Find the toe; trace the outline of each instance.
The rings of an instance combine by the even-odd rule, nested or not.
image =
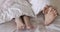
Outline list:
[[[31,29],[31,27],[27,27],[27,29]]]
[[[21,30],[24,29],[25,29],[25,25],[17,25],[17,29]]]
[[[46,14],[49,7],[50,6],[46,5],[43,10],[43,14]]]
[[[27,28],[28,30],[33,29],[33,26],[27,26]]]
[[[53,9],[53,12],[54,16],[57,16],[57,11]]]
[[[21,28],[24,29],[25,29],[25,25],[22,25]]]

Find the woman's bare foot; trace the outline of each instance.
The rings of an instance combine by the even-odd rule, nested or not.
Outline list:
[[[30,18],[28,16],[24,16],[23,18],[27,29],[32,29],[32,26],[30,22]]]
[[[24,29],[25,27],[24,23],[23,23],[21,18],[16,18],[15,21],[17,25],[17,29]]]
[[[51,6],[46,6],[44,9],[43,13],[45,17],[45,23],[43,24],[48,25],[52,23],[50,22],[54,22],[52,21],[56,18],[57,14],[57,11]]]

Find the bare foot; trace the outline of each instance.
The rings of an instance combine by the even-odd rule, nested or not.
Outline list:
[[[21,29],[21,30],[25,28],[25,27],[24,23],[23,23],[21,18],[16,18],[15,21],[17,25],[17,29]]]
[[[48,25],[52,23],[50,22],[54,22],[52,21],[56,18],[57,14],[57,11],[51,6],[46,6],[44,9],[43,13],[45,17],[45,23],[43,24]]]
[[[32,26],[30,22],[30,18],[28,16],[24,16],[23,18],[25,22],[26,28],[28,29],[32,29],[33,26]]]

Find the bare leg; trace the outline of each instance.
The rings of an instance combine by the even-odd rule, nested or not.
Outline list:
[[[57,14],[56,10],[51,6],[49,6],[51,7],[47,6],[43,9],[45,9],[43,12],[43,13],[45,17],[45,23],[43,24],[48,25],[52,23],[50,22],[54,22],[52,21],[56,18]]]
[[[28,16],[24,16],[23,18],[25,22],[26,27],[27,29],[31,29],[32,27],[31,23],[30,22],[30,18]]]
[[[23,23],[21,18],[16,18],[15,21],[17,25],[17,29],[24,29],[25,27],[25,25]]]

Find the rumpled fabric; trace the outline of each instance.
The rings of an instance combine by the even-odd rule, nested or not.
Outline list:
[[[56,8],[59,15],[56,18],[53,23],[48,26],[44,26],[43,22],[44,23],[44,16],[42,16],[43,14],[42,15],[40,14],[36,18],[32,18],[31,21],[34,25],[37,26],[36,29],[32,30],[32,31],[29,31],[28,30],[26,31],[25,29],[23,32],[60,32],[60,0],[32,0],[31,4],[32,4],[32,9],[33,9],[33,11],[35,11],[34,14],[36,11],[42,11],[39,9],[37,7],[40,7],[42,9],[41,7],[44,7],[46,4],[44,4],[44,6],[41,5],[41,6],[39,6],[40,4],[39,2],[41,2],[41,4],[44,2],[45,3],[45,1],[48,1],[48,2],[46,2],[46,3],[49,3],[48,5],[54,6]],[[16,26],[14,26],[15,24],[13,24],[14,22],[8,22],[8,23],[5,23],[0,25],[0,32],[12,32],[15,31],[16,28]],[[37,4],[37,7],[35,7],[36,6],[35,1],[36,1]],[[4,2],[5,0],[4,1],[3,0],[1,1],[2,4],[2,1]],[[1,11],[5,11],[5,10],[1,10]],[[23,3],[25,2],[23,1]],[[36,10],[34,10],[35,8]],[[0,17],[2,17],[1,15]],[[1,14],[2,12],[0,13]],[[32,3],[32,2],[34,2]],[[39,5],[38,4],[39,3]],[[20,15],[19,13],[18,13]],[[12,17],[10,16],[10,17]],[[12,1],[12,0],[11,0]],[[16,0],[17,1],[17,0]],[[1,4],[0,5],[1,5]],[[16,5],[16,4],[15,4]],[[26,4],[25,4],[26,5]],[[19,6],[19,5],[18,5]],[[13,7],[14,7],[14,6]],[[11,9],[12,10],[12,9]],[[30,15],[30,14],[29,15]],[[1,21],[1,20],[0,20]],[[20,31],[19,32],[20,32]]]
[[[12,20],[14,18],[21,17],[19,16],[25,15],[33,17],[34,16],[33,11],[31,7],[31,4],[26,1],[28,0],[2,0],[0,4],[1,4],[0,7],[0,23],[2,23]]]

